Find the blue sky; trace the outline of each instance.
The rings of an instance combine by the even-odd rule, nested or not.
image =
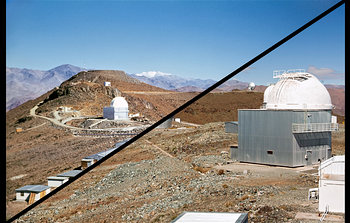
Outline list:
[[[223,1],[89,1],[77,0],[73,1],[37,0],[6,0],[6,65],[12,67],[47,70],[63,64],[70,64],[91,69],[108,69],[123,70],[128,73],[139,73],[147,71],[159,71],[173,74],[183,77],[219,80],[339,1],[315,0],[302,0],[284,1],[280,0],[252,1],[247,0]],[[250,81],[264,85],[277,81],[272,78],[272,70],[302,68],[317,75],[326,84],[344,84],[345,60],[345,9],[344,5],[327,16],[250,67],[250,69],[235,76],[240,81]]]

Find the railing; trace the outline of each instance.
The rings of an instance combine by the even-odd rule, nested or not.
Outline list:
[[[320,217],[320,222],[324,222],[323,221],[328,213],[329,209],[329,205],[326,205],[324,213],[323,212],[321,219]]]
[[[336,123],[313,123],[301,124],[293,123],[292,126],[292,132],[294,133],[298,133],[317,132],[323,132],[334,131],[338,131],[339,129],[338,124]]]
[[[292,69],[288,70],[277,70],[273,71],[273,78],[286,78],[297,77],[305,74],[305,69]]]

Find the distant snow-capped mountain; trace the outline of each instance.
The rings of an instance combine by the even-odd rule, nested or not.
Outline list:
[[[169,76],[173,74],[171,74],[158,71],[147,71],[149,72],[144,72],[136,74],[134,75],[139,76],[143,76],[148,78],[152,78],[162,76]]]
[[[144,72],[136,74],[130,74],[128,75],[139,80],[145,83],[162,88],[169,90],[173,90],[178,89],[189,86],[194,86],[198,88],[205,89],[209,87],[216,82],[216,81],[209,79],[204,80],[200,79],[188,79],[180,77],[176,75],[171,74],[158,71],[151,71],[147,72]]]
[[[28,69],[24,68],[14,68],[6,67],[6,111],[14,108],[29,100],[34,99],[45,93],[55,87],[60,85],[64,81],[68,79],[79,72],[88,69],[77,67],[69,64],[65,64],[54,68],[47,71]]]
[[[129,74],[130,76],[135,78],[148,84],[169,90],[182,91],[180,92],[197,91],[202,91],[206,89],[216,83],[216,81],[211,79],[189,79],[183,78],[173,74],[165,73],[158,71],[150,71],[148,72],[144,72],[136,74]],[[216,90],[223,91],[231,91],[234,89],[240,89],[240,90],[248,88],[248,83],[239,81],[234,79],[232,79],[223,84],[219,86]]]

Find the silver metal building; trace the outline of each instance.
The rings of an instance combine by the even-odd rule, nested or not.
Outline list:
[[[323,85],[316,77],[302,70],[291,70],[274,72],[274,78],[280,78],[277,83],[268,87],[264,93],[264,101],[261,109],[242,109],[238,111],[238,145],[237,160],[243,162],[248,162],[275,165],[294,167],[315,164],[331,157],[331,131],[337,130],[338,126],[337,123],[332,123],[333,119],[331,113],[333,107],[331,103],[331,99],[327,90]]]
[[[175,118],[171,117],[170,118],[166,120],[158,126],[155,128],[171,128],[172,126],[172,122],[174,119]]]

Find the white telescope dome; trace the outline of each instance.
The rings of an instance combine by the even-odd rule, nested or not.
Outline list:
[[[265,90],[264,95],[264,103],[266,103],[266,108],[271,110],[276,109],[324,109],[328,110],[333,108],[333,107],[329,93],[325,87],[314,75],[304,72],[286,72],[278,76],[281,79],[275,84],[270,86]]]
[[[126,100],[125,101],[124,97],[115,97],[111,102],[110,107],[119,108],[128,108],[128,104]]]
[[[254,84],[256,83],[250,82],[248,86],[249,91],[250,90],[254,90],[256,85]]]
[[[264,93],[264,97],[263,102],[266,103],[267,103],[269,93],[270,93],[274,86],[274,84],[273,84],[269,86],[265,89]]]

